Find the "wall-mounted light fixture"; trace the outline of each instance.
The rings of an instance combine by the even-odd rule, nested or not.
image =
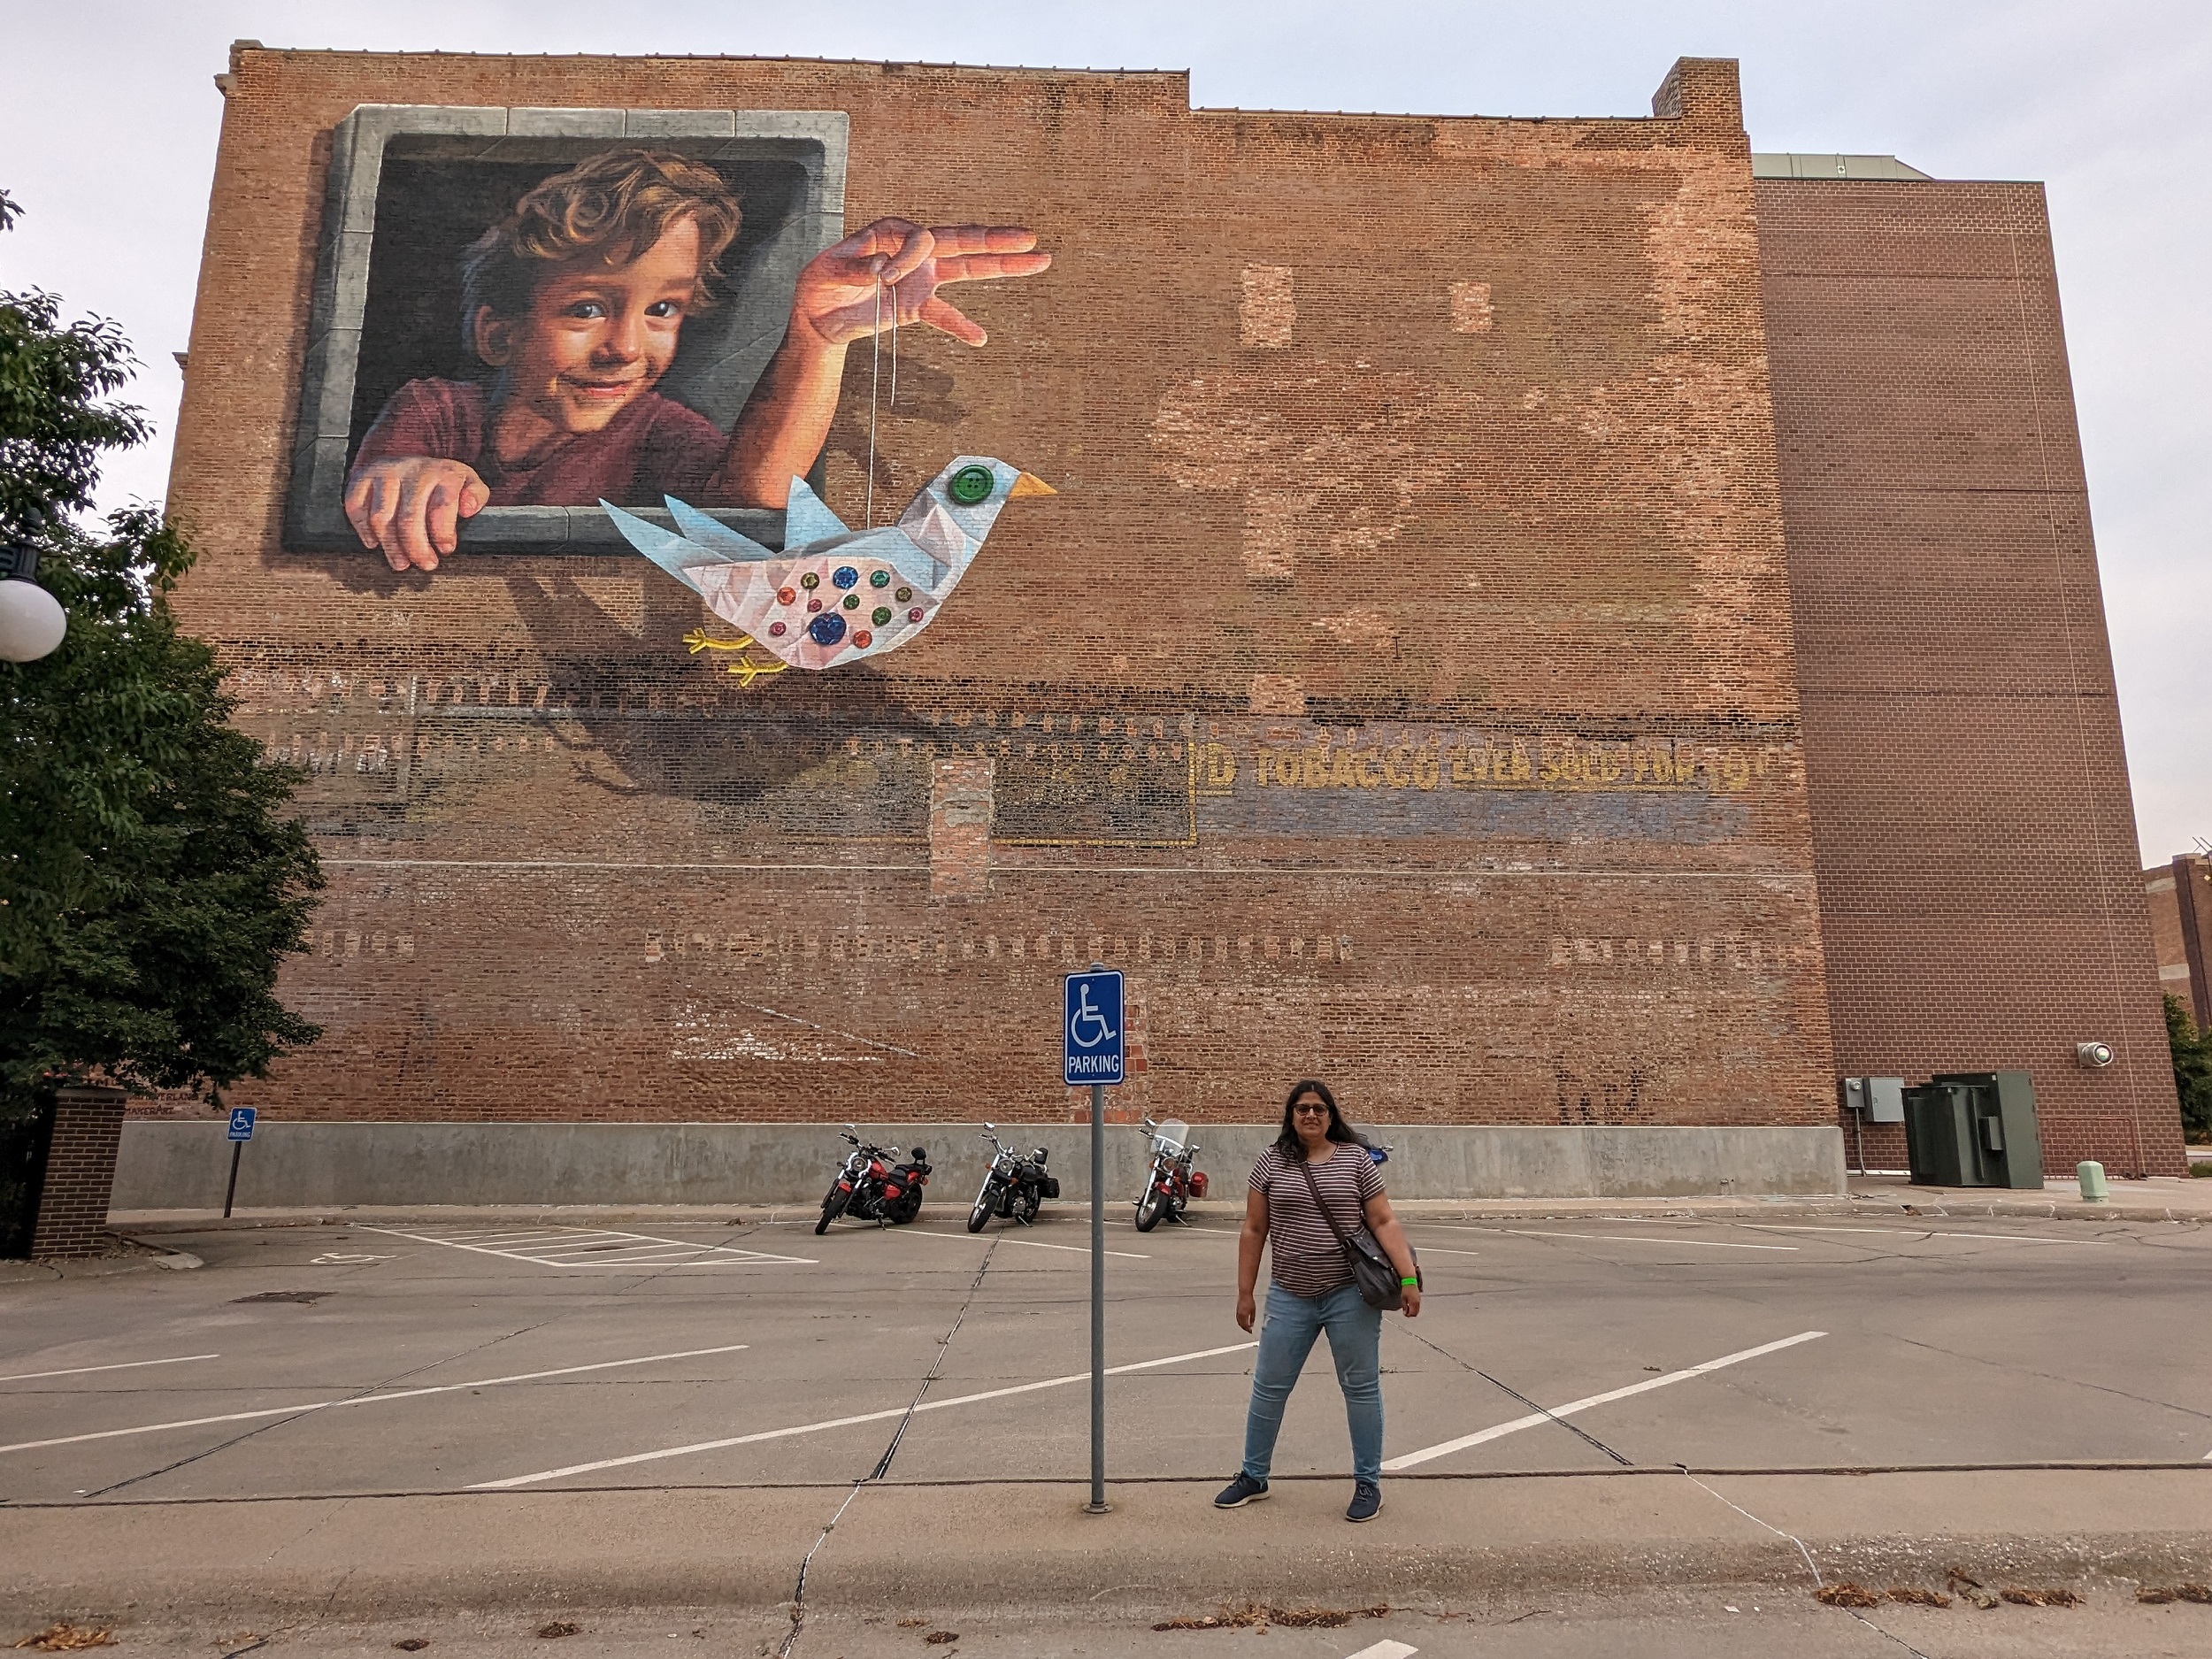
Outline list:
[[[2082,1041],[2076,1044],[2077,1062],[2085,1068],[2096,1069],[2106,1067],[2112,1064],[2115,1056],[2111,1046],[2102,1041]]]

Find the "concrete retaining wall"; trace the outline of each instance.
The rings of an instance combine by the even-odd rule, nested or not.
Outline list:
[[[236,1202],[242,1209],[373,1205],[814,1203],[820,1196],[844,1148],[833,1125],[795,1124],[560,1124],[264,1122],[242,1155]],[[1395,1149],[1385,1172],[1393,1194],[1408,1199],[1793,1194],[1840,1194],[1847,1189],[1840,1131],[1826,1126],[1379,1127],[1373,1133]],[[223,1122],[127,1122],[111,1202],[119,1211],[220,1209],[230,1158]],[[936,1171],[931,1197],[965,1205],[980,1182],[988,1148],[972,1123],[862,1126],[880,1139],[929,1148]],[[1201,1125],[1199,1166],[1213,1177],[1213,1196],[1234,1196],[1271,1126]],[[1005,1130],[1009,1141],[1047,1147],[1067,1197],[1087,1196],[1087,1129],[1081,1125],[1030,1125]],[[1134,1198],[1148,1142],[1137,1127],[1108,1126],[1109,1194]]]

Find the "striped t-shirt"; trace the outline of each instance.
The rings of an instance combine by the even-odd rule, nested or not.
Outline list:
[[[1350,1281],[1351,1274],[1340,1244],[1317,1207],[1301,1165],[1290,1161],[1271,1143],[1254,1164],[1248,1185],[1265,1195],[1268,1206],[1271,1274],[1274,1283],[1305,1299],[1321,1296]],[[1333,1142],[1331,1156],[1309,1166],[1330,1214],[1348,1237],[1365,1224],[1363,1203],[1386,1190],[1379,1171],[1364,1147]]]

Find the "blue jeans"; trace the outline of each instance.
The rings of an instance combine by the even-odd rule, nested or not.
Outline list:
[[[1333,1359],[1346,1403],[1356,1479],[1379,1483],[1384,1425],[1379,1358],[1381,1311],[1365,1304],[1356,1284],[1349,1282],[1322,1296],[1308,1300],[1271,1282],[1267,1295],[1248,1412],[1242,1472],[1255,1480],[1266,1481],[1286,1401],[1321,1331],[1328,1331]]]

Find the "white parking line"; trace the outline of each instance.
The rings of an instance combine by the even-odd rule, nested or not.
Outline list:
[[[0,1454],[75,1443],[341,1408],[383,1404],[408,1399],[639,1364],[742,1351],[749,1345],[739,1344],[705,1349],[662,1354],[381,1394],[374,1394],[116,1429],[0,1446]]]
[[[1543,1412],[1509,1420],[1465,1436],[1386,1460],[1382,1466],[1386,1471],[1402,1470],[1593,1408],[1678,1383],[1823,1337],[1826,1333],[1812,1331],[1725,1356],[1704,1363],[1564,1404]]]
[[[212,1359],[220,1356],[215,1353],[199,1355],[27,1373],[0,1376],[0,1382],[43,1379]]]
[[[1089,1247],[1074,1247],[1047,1243],[1002,1233],[992,1235],[1002,1242],[1089,1255]],[[970,1238],[983,1239],[987,1235],[946,1233],[916,1227],[911,1227],[906,1230],[919,1236],[930,1236],[958,1241]],[[1109,1250],[1104,1253],[1110,1256],[1142,1260],[1151,1259],[1149,1255]]]
[[[633,1267],[641,1265],[683,1267],[728,1267],[777,1264],[818,1264],[813,1259],[791,1257],[720,1245],[696,1243],[617,1231],[557,1228],[521,1234],[452,1233],[427,1234],[357,1224],[363,1230],[549,1267]],[[595,1253],[619,1250],[628,1253],[614,1259],[594,1260]],[[642,1250],[652,1251],[654,1260],[640,1259]]]
[[[1474,1256],[1482,1253],[1470,1250],[1459,1250],[1431,1246],[1426,1253],[1432,1255],[1448,1255]]]
[[[839,1418],[619,1456],[477,1484],[471,1490],[507,1489],[580,1474],[902,1417],[910,1408],[902,1406]],[[961,1406],[1087,1381],[1091,1374],[1087,1371],[941,1400],[926,1401],[910,1409],[918,1413]],[[1258,1347],[1255,1340],[1108,1368],[1106,1375],[1119,1375],[1242,1351]]]
[[[1959,1228],[1947,1229],[1932,1227],[1909,1228],[1856,1226],[1820,1226],[1789,1224],[1764,1224],[1740,1223],[1730,1224],[1755,1230],[1797,1231],[1820,1233],[1858,1233],[1941,1239],[1983,1239],[2055,1245],[2085,1245],[2107,1248],[2116,1241],[2108,1240],[2073,1239],[1990,1233]]]
[[[1518,1236],[1544,1239],[1557,1238],[1600,1241],[1612,1241],[1765,1251],[1794,1252],[1801,1247],[1765,1245],[1632,1235],[1594,1235],[1555,1232],[1540,1232],[1508,1228],[1493,1229]]]

